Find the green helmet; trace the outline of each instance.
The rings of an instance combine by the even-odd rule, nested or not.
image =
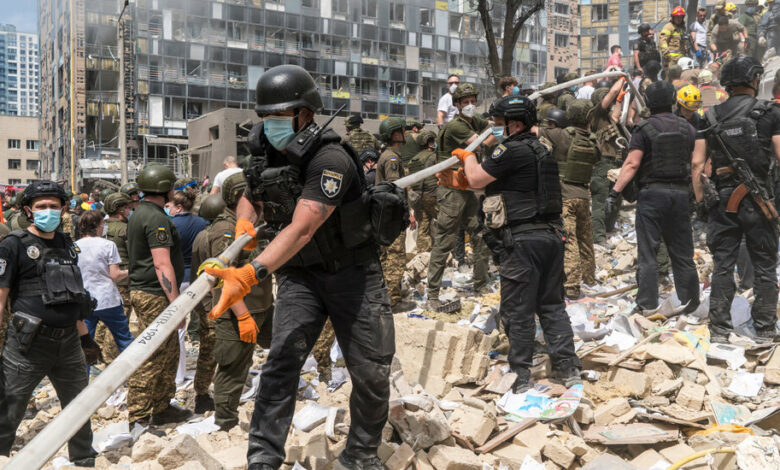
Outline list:
[[[197,182],[193,178],[187,177],[183,177],[177,179],[174,184],[174,189],[178,191],[182,191],[188,187],[193,187],[197,185]]]
[[[131,195],[136,194],[139,192],[138,185],[134,182],[130,182],[125,184],[120,188],[120,191],[128,195],[133,196]]]
[[[477,89],[473,84],[469,83],[463,83],[458,86],[453,94],[453,101],[459,101],[462,97],[473,96],[477,97],[479,93]]]
[[[414,127],[418,127],[416,128],[421,129],[424,127],[422,123],[417,119],[413,118],[408,118],[406,122],[406,125],[405,130],[410,130]]]
[[[540,90],[542,90],[556,86],[556,83],[554,82],[545,82],[540,88]]]
[[[427,130],[423,130],[418,135],[416,140],[418,145],[422,147],[427,147],[428,141],[436,139],[436,135],[433,131]]]
[[[579,78],[579,75],[575,72],[569,72],[565,74],[563,78],[563,82],[567,82]]]
[[[157,194],[168,193],[174,187],[174,183],[176,179],[174,172],[168,167],[160,164],[153,163],[145,166],[137,178],[137,186],[139,190],[145,193]]]
[[[69,190],[67,190],[66,193],[67,194],[69,199],[73,198],[73,197],[75,193],[73,191]]]
[[[228,207],[235,206],[244,192],[247,186],[246,180],[243,172],[238,172],[229,176],[224,182],[221,189],[221,193],[223,201]]]
[[[576,99],[567,105],[566,117],[570,124],[575,125],[588,125],[587,116],[589,112],[593,107],[593,105],[590,100],[582,99]]]
[[[128,195],[121,192],[117,192],[109,195],[105,198],[103,208],[106,214],[111,215],[116,213],[124,206],[128,205],[132,203],[132,199]]]
[[[110,189],[103,189],[105,190],[101,191],[100,196],[101,201],[105,201],[108,196],[114,193],[114,191]]]
[[[221,214],[226,207],[225,201],[223,199],[222,195],[218,194],[214,194],[205,198],[201,204],[198,215],[212,223],[220,213]]]
[[[598,88],[592,93],[591,98],[591,103],[595,106],[602,102],[605,96],[609,93],[610,89],[608,88]]]
[[[402,118],[396,117],[389,117],[382,121],[379,127],[379,133],[381,137],[385,142],[390,143],[392,140],[392,136],[394,132],[399,131],[403,132],[405,126],[405,122]]]

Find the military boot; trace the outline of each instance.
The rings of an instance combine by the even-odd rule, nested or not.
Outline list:
[[[557,375],[559,379],[566,387],[566,388],[570,388],[574,385],[578,384],[582,384],[580,368],[576,367],[569,367],[558,371]]]
[[[214,411],[215,408],[214,401],[209,395],[208,393],[200,395],[196,395],[195,400],[195,405],[194,410],[195,414],[203,414],[209,411]]]
[[[530,370],[526,369],[520,369],[515,371],[514,371],[517,375],[516,379],[512,386],[512,392],[515,394],[519,394],[524,393],[528,391],[535,386],[531,380],[531,375]]]
[[[151,423],[154,425],[160,425],[183,422],[192,417],[193,413],[192,411],[182,408],[176,405],[171,404],[164,411],[152,415]]]
[[[342,452],[338,458],[338,463],[337,467],[348,470],[384,470],[381,460],[378,456],[374,456],[366,458],[357,458],[346,453],[347,452]]]
[[[755,341],[761,343],[776,343],[780,342],[780,335],[775,327],[772,327],[767,329],[757,330],[756,331]]]

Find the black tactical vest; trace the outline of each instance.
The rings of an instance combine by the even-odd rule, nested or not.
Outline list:
[[[645,153],[640,165],[638,181],[640,185],[657,182],[686,184],[690,177],[690,166],[694,142],[690,136],[688,121],[679,116],[675,116],[678,121],[678,129],[670,132],[661,132],[655,126],[652,119],[644,120],[637,125],[637,130],[643,130],[650,140],[652,147],[650,154]]]

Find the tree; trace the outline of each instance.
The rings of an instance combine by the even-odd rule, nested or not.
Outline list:
[[[544,0],[477,0],[477,9],[483,26],[488,47],[488,72],[497,89],[499,80],[503,77],[512,75],[512,66],[514,58],[515,45],[518,40],[523,26],[528,19],[543,8],[545,4]],[[498,5],[504,6],[504,25],[502,29],[502,34],[499,38],[493,28],[492,16]],[[503,45],[499,58],[499,45]]]

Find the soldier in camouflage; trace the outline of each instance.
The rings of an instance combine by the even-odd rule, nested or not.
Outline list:
[[[360,126],[363,122],[361,115],[351,115],[345,119],[345,126],[347,130],[347,134],[343,139],[344,143],[349,143],[359,156],[364,150],[371,148],[379,148],[376,140],[372,134],[360,128]]]
[[[410,195],[410,201],[418,225],[417,242],[417,252],[428,252],[432,249],[434,235],[433,231],[434,223],[438,211],[437,204],[437,190],[438,186],[436,176],[432,175],[411,188]],[[413,157],[409,163],[409,173],[412,174],[435,164],[437,158],[435,149],[436,133],[425,130],[418,135],[417,143],[423,149]]]
[[[541,96],[539,105],[537,108],[537,118],[538,122],[543,122],[546,118],[548,112],[552,109],[556,107],[556,102],[557,98],[554,93],[550,93]],[[546,82],[541,86],[540,90],[544,90],[553,86],[555,86],[555,82]]]
[[[562,110],[566,112],[568,106],[575,98],[575,93],[578,87],[575,85],[567,89],[562,91],[557,100],[557,107]],[[579,78],[579,75],[575,72],[567,72],[563,77],[561,83],[567,82]]]
[[[417,142],[417,138],[424,127],[423,124],[416,119],[411,118],[406,121],[405,131],[404,133],[405,143],[400,148],[399,152],[404,165],[408,167],[410,160],[419,152],[424,149]]]

